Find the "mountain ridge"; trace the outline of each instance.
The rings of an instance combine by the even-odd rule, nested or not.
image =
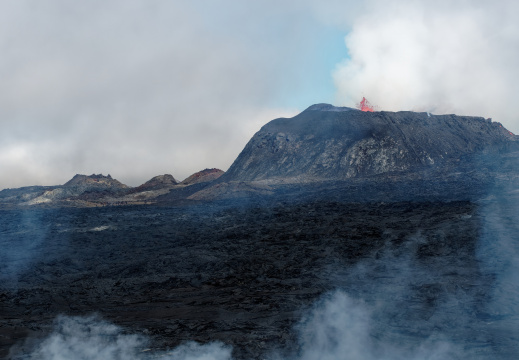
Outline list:
[[[158,175],[137,187],[130,187],[111,177],[100,174],[85,175],[77,174],[63,185],[0,190],[0,206],[36,205],[57,206],[94,206],[203,201],[273,195],[293,191],[297,188],[313,192],[312,186],[324,189],[337,181],[351,183],[345,187],[357,186],[353,179],[391,183],[397,179],[406,183],[420,179],[449,177],[450,172],[467,174],[474,168],[477,154],[490,151],[498,158],[502,152],[515,159],[518,138],[500,124],[481,117],[431,114],[406,111],[394,112],[381,111],[365,112],[356,109],[325,104],[314,104],[292,118],[277,118],[263,125],[250,140],[226,172],[218,169],[204,169],[179,182],[170,174]],[[502,170],[489,166],[493,159],[485,159],[482,167],[492,167],[493,175],[478,173],[476,177],[481,184]],[[465,177],[463,181],[468,184],[474,180]]]
[[[136,356],[145,352],[152,358],[172,355],[171,350],[191,340],[211,346],[217,340],[233,351],[231,359],[266,359],[277,353],[281,359],[304,359],[324,355],[333,358],[344,358],[344,344],[360,344],[354,355],[374,359],[387,354],[390,358],[514,359],[519,352],[519,336],[513,330],[519,326],[517,271],[519,221],[519,140],[498,124],[481,118],[447,116],[437,119],[426,113],[369,113],[318,103],[295,118],[274,120],[257,132],[233,165],[237,171],[202,170],[179,183],[170,174],[158,175],[136,188],[123,188],[110,175],[76,175],[67,185],[0,190],[0,300],[0,358],[20,359],[41,358],[42,346],[59,337],[79,344],[74,330],[69,337],[67,324],[81,325],[87,334],[92,312],[109,322],[124,329],[122,334],[148,335],[150,341],[135,351]],[[314,333],[317,339],[329,339],[308,356],[300,356]],[[349,165],[339,167],[348,154],[364,161],[354,163],[358,172],[347,178]],[[323,307],[337,289],[352,300]],[[103,331],[99,335],[111,345],[128,343]],[[300,330],[313,316],[317,321],[317,333]],[[367,331],[359,337],[358,315],[366,319],[359,325]],[[326,348],[336,349],[340,342],[339,353],[328,356]],[[266,145],[256,142],[268,133]],[[342,323],[353,338],[339,330]],[[435,348],[454,350],[437,353]],[[254,162],[243,166],[252,155]],[[323,166],[323,153],[329,166]],[[378,159],[386,159],[385,168]]]
[[[327,104],[319,104],[310,107],[293,118],[281,118],[273,120],[262,127],[252,138],[222,178],[228,181],[244,181],[265,180],[270,178],[305,177],[310,181],[321,178],[334,179],[343,179],[389,172],[410,170],[444,161],[512,140],[514,136],[500,124],[484,118],[452,115],[433,115],[426,113],[402,112],[365,112],[348,108],[337,108]]]

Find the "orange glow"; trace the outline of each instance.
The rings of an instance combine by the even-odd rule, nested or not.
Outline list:
[[[363,97],[361,101],[358,105],[359,110],[366,112],[374,112],[374,108],[373,107],[365,97]]]

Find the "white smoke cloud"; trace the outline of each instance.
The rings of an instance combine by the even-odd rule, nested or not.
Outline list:
[[[14,347],[10,356],[16,359],[61,360],[141,360],[159,357],[165,360],[230,360],[232,348],[216,342],[203,345],[191,342],[182,345],[171,351],[157,353],[146,347],[149,341],[145,336],[124,333],[123,329],[102,319],[95,315],[84,317],[74,317],[60,316],[55,320],[53,333],[38,343],[30,352],[25,353]]]
[[[515,358],[519,352],[519,290],[519,243],[518,239],[519,227],[519,198],[517,188],[517,182],[510,182],[497,191],[493,192],[493,196],[482,202],[482,221],[483,227],[477,249],[477,254],[482,272],[493,277],[494,285],[486,295],[488,300],[485,305],[484,311],[489,320],[485,331],[492,335],[492,339],[495,344],[499,344],[500,358]],[[516,164],[511,165],[517,173],[517,168]]]
[[[0,273],[0,283],[8,288],[17,286],[21,274],[32,268],[37,259],[42,256],[41,248],[44,244],[50,230],[50,226],[44,219],[47,214],[29,210],[24,210],[16,213],[3,214],[3,231],[0,240]]]
[[[354,20],[352,30],[345,39],[350,58],[339,64],[334,73],[334,79],[338,90],[337,101],[352,106],[364,95],[381,110],[397,111],[402,110],[427,111],[438,113],[452,113],[490,117],[505,124],[513,131],[519,131],[519,118],[516,114],[515,99],[519,89],[519,72],[516,67],[519,39],[519,24],[514,16],[519,10],[519,3],[511,1],[488,2],[482,1],[394,1],[371,1],[364,14]]]
[[[453,345],[443,339],[426,339],[417,345],[409,343],[393,343],[386,339],[378,339],[373,336],[372,323],[376,322],[376,310],[361,301],[348,296],[344,291],[336,291],[326,295],[316,304],[311,312],[304,318],[299,327],[300,353],[296,360],[311,360],[315,359],[328,360],[336,360],[340,359],[349,360],[382,360],[401,359],[424,360],[441,359],[445,360],[457,358],[463,353]]]
[[[56,319],[54,332],[40,344],[38,346],[31,355],[31,358],[46,360],[63,360],[67,359],[88,360],[100,359],[107,360],[122,360],[124,359],[133,360],[138,358],[138,350],[144,347],[146,340],[138,335],[130,335],[122,334],[120,328],[114,325],[104,321],[94,316],[86,317],[62,317]]]
[[[373,312],[364,302],[353,299],[341,291],[335,291],[324,296],[302,320],[297,327],[300,349],[297,355],[291,356],[286,360],[378,360],[407,359],[422,360],[451,359],[455,353],[450,343],[439,341],[424,341],[422,345],[416,348],[410,348],[404,344],[400,347],[386,342],[379,343],[370,335]],[[144,336],[125,333],[121,328],[94,315],[86,317],[74,317],[60,316],[55,320],[53,333],[35,345],[31,351],[22,351],[18,348],[13,348],[10,355],[12,359],[65,360],[145,360],[159,357],[166,360],[232,360],[232,347],[218,342],[203,344],[192,342],[185,343],[170,351],[154,351],[148,348],[149,340]],[[267,356],[272,359],[284,359],[279,355],[274,353]]]
[[[196,2],[165,2],[136,0],[78,3],[53,0],[42,4],[23,1],[0,1],[0,127],[0,188],[64,183],[76,173],[108,173],[124,183],[138,185],[158,174],[171,173],[180,180],[207,166],[227,169],[259,126],[274,118],[293,115],[312,103],[293,109],[294,99],[316,99],[310,102],[332,101],[323,98],[310,79],[322,71],[329,48],[323,47],[330,31],[347,35],[345,46],[351,55],[332,74],[337,90],[337,105],[354,106],[364,96],[381,110],[416,110],[486,116],[502,122],[513,131],[519,132],[519,122],[514,105],[519,88],[519,73],[516,69],[519,24],[515,19],[519,6],[515,1],[398,1],[286,0],[254,2],[231,0]]]
[[[370,324],[370,314],[364,305],[349,298],[344,292],[337,292],[329,295],[319,303],[302,323],[300,330],[301,355],[300,360],[320,359],[324,360],[347,359],[369,359],[372,346],[369,336]]]

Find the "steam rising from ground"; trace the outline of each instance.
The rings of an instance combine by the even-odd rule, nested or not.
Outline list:
[[[295,330],[298,335],[300,352],[292,355],[268,354],[273,360],[350,359],[365,360],[394,359],[513,359],[519,354],[519,242],[518,193],[516,188],[511,187],[490,191],[494,195],[479,202],[478,210],[471,214],[461,214],[458,221],[450,221],[419,231],[395,246],[386,246],[376,256],[365,259],[353,267],[341,268],[336,264],[325,274],[340,290],[324,295],[305,315]],[[127,333],[122,329],[97,317],[58,317],[53,333],[19,358],[51,360],[72,359],[147,359],[157,357],[181,360],[231,360],[231,348],[221,343],[204,344],[189,343],[170,351],[145,351],[151,343],[148,338]],[[14,258],[13,263],[2,261],[2,281],[31,265],[31,253],[37,253],[39,242],[29,246],[34,234],[29,231],[25,237],[21,237],[20,248],[4,246],[9,252],[0,252],[0,259]],[[42,213],[30,212],[10,221],[12,226],[23,231],[32,226],[44,233]],[[455,233],[463,221],[474,221],[481,225],[477,239],[464,236],[462,240],[442,235]],[[446,243],[452,246],[434,248],[430,255],[418,259],[415,255],[420,246]]]
[[[491,290],[486,308],[488,312],[488,325],[486,330],[493,336],[492,342],[506,351],[502,358],[515,358],[519,353],[519,241],[519,198],[517,190],[507,191],[485,207],[485,224],[478,251],[478,258],[482,261],[481,265],[484,272],[495,277],[495,285]]]
[[[360,360],[399,359],[403,357],[410,359],[450,359],[451,346],[442,342],[430,343],[425,342],[418,349],[398,348],[388,343],[377,344],[370,334],[372,313],[366,305],[360,301],[352,299],[343,291],[336,291],[325,296],[318,302],[298,326],[300,351],[297,355],[289,356],[289,360],[322,360],[351,359]],[[37,344],[30,353],[19,357],[25,359],[55,360],[140,360],[158,358],[176,360],[232,360],[231,347],[218,342],[202,344],[191,342],[182,345],[170,351],[153,351],[147,347],[150,341],[143,336],[125,333],[122,329],[95,316],[83,317],[72,317],[60,316],[55,320],[53,333]],[[283,359],[280,355],[273,353],[267,356],[273,359]]]
[[[399,346],[373,337],[372,326],[374,311],[361,301],[352,298],[342,291],[337,291],[326,296],[316,305],[312,311],[303,321],[300,327],[301,354],[296,359],[301,360],[308,360],[319,359],[326,360],[349,359],[369,360],[394,359],[450,359],[455,354],[451,345],[443,341],[431,341],[427,340],[415,347],[406,345]]]
[[[170,352],[160,354],[151,352],[146,347],[149,340],[142,336],[124,333],[122,329],[95,316],[83,317],[72,317],[60,316],[55,321],[53,333],[38,344],[32,353],[23,358],[45,360],[132,360],[153,358],[159,356],[163,359],[192,360],[198,359],[203,360],[223,360],[230,359],[231,348],[218,343],[202,345],[194,343],[187,343]]]
[[[515,359],[519,353],[519,286],[518,199],[517,191],[513,189],[499,189],[489,200],[481,200],[478,213],[461,215],[461,221],[481,221],[481,232],[475,244],[475,253],[453,238],[442,238],[442,232],[453,233],[452,229],[434,228],[418,232],[395,247],[386,247],[375,257],[365,259],[352,268],[331,269],[328,274],[340,290],[326,294],[309,309],[294,330],[298,334],[299,350],[297,354],[286,355],[288,351],[266,354],[271,360],[354,359],[358,360],[427,359]],[[169,351],[147,351],[152,341],[140,335],[129,334],[124,330],[97,317],[62,317],[56,319],[53,333],[20,356],[20,349],[12,348],[14,358],[51,360],[130,359],[142,360],[156,358],[183,360],[231,360],[231,347],[221,343],[198,344],[191,342]],[[454,241],[449,249],[457,252],[449,256],[438,254],[417,260],[413,255],[420,246],[430,244],[431,236],[437,242]],[[20,218],[21,224],[25,221],[37,222],[38,218]]]
[[[6,227],[0,237],[0,281],[5,285],[15,286],[18,281],[19,275],[31,268],[34,262],[41,254],[41,247],[44,246],[46,236],[48,236],[49,226],[44,216],[53,216],[54,212],[46,213],[45,211],[31,210],[33,209],[16,212],[5,212],[2,214],[3,218],[2,225]]]
[[[63,317],[56,318],[54,332],[39,345],[32,354],[31,358],[50,360],[67,359],[104,359],[108,360],[123,359],[137,359],[136,353],[137,349],[145,344],[145,339],[135,335],[126,335],[121,333],[121,329],[114,325],[103,321],[93,316],[84,318],[78,317],[73,318]]]

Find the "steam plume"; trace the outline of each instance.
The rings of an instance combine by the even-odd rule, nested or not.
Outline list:
[[[438,113],[453,113],[491,117],[502,122],[515,133],[519,128],[514,101],[519,89],[519,75],[514,60],[517,56],[517,37],[519,26],[511,14],[517,14],[518,2],[502,1],[497,7],[494,3],[479,1],[377,1],[370,1],[364,14],[354,20],[352,30],[346,37],[345,42],[351,57],[337,67],[334,78],[338,91],[338,102],[352,106],[361,94],[365,94],[383,110],[397,111],[402,110],[426,111]]]
[[[403,347],[399,348],[384,342],[376,345],[371,336],[372,310],[361,301],[355,300],[342,291],[336,291],[324,296],[303,319],[298,327],[301,352],[286,360],[330,360],[345,359],[366,360],[399,359],[404,357],[410,359],[449,359],[452,348],[448,343],[426,343],[414,350]],[[231,360],[232,348],[221,343],[217,342],[202,345],[194,342],[188,342],[170,351],[154,352],[147,348],[149,340],[143,336],[124,333],[121,328],[92,315],[87,317],[72,317],[60,316],[55,320],[53,333],[36,345],[29,354],[22,354],[14,348],[11,355],[13,359],[64,360],[144,360],[158,357],[168,360]],[[272,354],[270,358],[282,360],[282,357]]]

